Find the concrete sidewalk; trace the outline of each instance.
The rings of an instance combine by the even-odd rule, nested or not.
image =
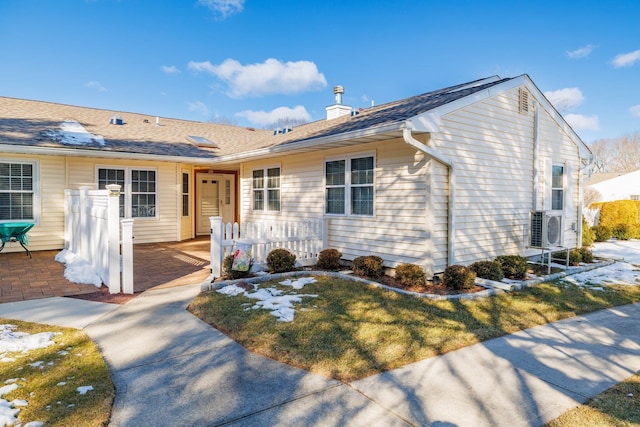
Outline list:
[[[97,315],[84,329],[100,348],[110,367],[117,391],[111,422],[112,426],[176,425],[185,426],[420,426],[538,426],[637,372],[640,368],[640,304],[624,306],[538,327],[469,347],[349,384],[345,384],[300,370],[251,353],[222,334],[188,313],[185,308],[199,291],[199,285],[149,290],[127,304]],[[61,299],[55,311],[62,316],[65,300],[77,311],[77,300]],[[13,317],[8,313],[0,305],[0,316]]]

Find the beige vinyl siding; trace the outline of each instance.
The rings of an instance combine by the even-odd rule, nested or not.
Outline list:
[[[493,258],[504,253],[519,254],[523,252],[528,216],[532,206],[533,170],[532,164],[533,148],[533,111],[523,115],[518,112],[518,94],[516,89],[468,106],[443,117],[441,132],[432,136],[433,147],[447,157],[454,159],[456,177],[455,222],[455,263],[467,265],[475,261]],[[447,211],[443,209],[436,212],[434,236],[435,253],[446,253],[446,242]],[[434,180],[434,191],[436,199],[443,205],[447,199],[447,174],[439,173]],[[435,260],[435,271],[442,271],[446,266],[446,257]],[[442,166],[439,170],[447,171]]]
[[[64,162],[64,157],[44,156],[12,155],[3,154],[0,161],[4,162],[21,161],[36,162],[37,179],[33,185],[38,187],[39,210],[36,214],[38,218],[36,225],[29,231],[28,236],[29,241],[28,248],[33,251],[59,249],[64,248],[64,191],[65,187]],[[6,243],[3,252],[23,252],[22,247],[17,243]]]
[[[274,161],[254,162],[243,164],[240,180],[241,198],[241,220],[249,222],[268,220],[283,221],[325,217],[329,219],[329,246],[342,251],[344,259],[351,259],[363,255],[379,255],[385,260],[385,264],[390,267],[402,262],[425,263],[429,246],[426,219],[428,186],[426,172],[427,159],[399,139],[380,143],[364,144],[355,148],[332,149],[313,154],[295,155],[278,158],[281,169],[281,211],[276,213],[252,211],[251,176],[254,169],[275,166]],[[325,204],[324,169],[325,159],[353,155],[375,155],[375,184],[374,217],[324,215]]]
[[[172,163],[150,162],[103,159],[69,158],[67,162],[68,170],[68,188],[77,189],[83,185],[88,185],[92,188],[96,188],[96,167],[103,167],[149,168],[157,170],[157,207],[158,213],[157,218],[134,218],[133,234],[135,235],[134,244],[170,241],[176,241],[179,235],[178,228],[180,211],[178,202],[179,198],[178,192],[180,186],[177,178],[179,166]]]

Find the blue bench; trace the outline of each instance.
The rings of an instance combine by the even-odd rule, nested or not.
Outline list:
[[[33,228],[35,224],[26,222],[7,222],[5,223],[0,223],[0,239],[3,243],[0,247],[0,252],[4,249],[5,243],[10,241],[14,242],[18,241],[25,250],[30,258],[32,257],[31,253],[26,246],[28,243],[27,232]]]

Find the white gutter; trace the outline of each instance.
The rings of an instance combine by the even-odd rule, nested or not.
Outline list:
[[[407,120],[403,129],[403,138],[405,143],[423,152],[448,168],[449,186],[448,215],[448,243],[447,266],[455,264],[455,190],[456,186],[455,179],[456,175],[453,161],[447,157],[437,152],[437,151],[415,139],[412,134],[412,125],[411,120]]]

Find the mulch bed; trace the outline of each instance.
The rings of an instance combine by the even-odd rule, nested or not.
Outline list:
[[[425,285],[419,286],[407,286],[403,285],[393,277],[385,276],[378,280],[378,281],[388,286],[412,292],[440,295],[453,295],[475,293],[487,289],[477,285],[469,289],[459,290],[448,288],[442,283],[427,282]]]
[[[109,293],[109,288],[103,285],[101,288],[99,288],[96,292],[85,294],[69,296],[69,297],[79,299],[100,302],[116,304],[124,304],[141,294],[140,293],[128,294],[121,294],[123,293],[113,294]]]

